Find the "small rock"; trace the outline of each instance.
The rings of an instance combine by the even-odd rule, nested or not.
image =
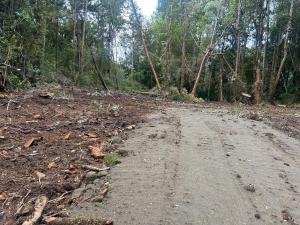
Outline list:
[[[80,187],[82,188],[75,189],[72,194],[71,199],[75,199],[79,198],[86,192],[86,188],[84,187]]]
[[[100,178],[108,175],[108,172],[106,171],[101,171],[97,173],[98,178]]]
[[[91,171],[89,172],[85,175],[85,179],[86,183],[91,183],[95,181],[95,180],[104,176],[107,176],[108,174],[108,172],[107,171],[103,171],[97,172]]]
[[[228,152],[227,154],[226,152],[226,156],[229,157],[232,155]]]
[[[135,129],[136,126],[135,125],[131,125],[126,127],[127,130],[131,130]]]
[[[122,138],[118,137],[114,137],[110,139],[110,143],[113,144],[122,144],[123,142]]]
[[[101,203],[103,200],[103,196],[98,196],[94,198],[93,197],[92,202]]]
[[[241,175],[240,174],[236,174],[236,177],[239,179],[241,179]]]
[[[249,185],[245,185],[244,188],[245,190],[251,192],[255,192],[256,190],[255,191],[255,186],[252,184],[247,184]]]
[[[148,136],[150,139],[153,139],[157,137],[159,135],[157,134],[152,134]]]
[[[117,154],[123,157],[127,157],[129,154],[127,150],[121,150],[121,149],[117,151]]]
[[[261,219],[261,215],[259,213],[255,213],[255,215],[254,215],[256,219]]]
[[[283,179],[287,177],[287,175],[282,173],[277,174],[279,175],[279,177]]]
[[[87,187],[85,188],[87,191],[88,193],[88,190],[94,190],[98,188],[93,184],[89,184],[85,186]]]
[[[284,165],[289,167],[291,165],[288,163],[284,163]]]
[[[159,138],[160,139],[165,139],[167,135],[164,133],[160,135]]]
[[[258,113],[249,113],[251,114],[247,117],[250,119],[256,121],[262,121],[263,120]]]
[[[94,180],[98,178],[98,176],[97,172],[91,171],[89,172],[85,175],[85,179],[87,183],[93,182]]]
[[[284,221],[291,221],[292,223],[293,219],[293,218],[289,212],[290,211],[284,210],[282,212],[282,217]]]

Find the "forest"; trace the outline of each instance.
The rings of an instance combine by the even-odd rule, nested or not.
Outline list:
[[[257,0],[253,1],[237,0],[159,0],[157,10],[151,19],[144,19],[134,1],[122,0],[19,0],[2,0],[0,4],[0,39],[1,89],[9,88],[23,88],[45,82],[57,82],[65,85],[96,86],[130,91],[150,89],[154,87],[168,91],[184,91],[207,100],[232,102],[240,100],[246,96],[259,105],[262,101],[292,103],[299,102],[300,74],[300,24],[300,3],[296,0]]]
[[[246,225],[300,225],[300,217],[300,0],[292,0],[0,0],[0,225],[197,225]],[[157,3],[151,17],[145,12],[145,8]]]

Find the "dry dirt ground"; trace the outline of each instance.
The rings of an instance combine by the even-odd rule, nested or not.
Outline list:
[[[105,160],[101,157],[94,157],[91,153],[91,147],[102,150],[99,154],[108,155],[115,150],[115,145],[112,140],[116,137],[126,139],[127,133],[130,127],[143,122],[143,115],[156,109],[159,102],[142,96],[132,96],[121,94],[106,95],[95,90],[83,90],[55,87],[48,90],[35,90],[28,92],[17,92],[0,95],[0,224],[20,224],[32,214],[36,198],[41,195],[45,195],[50,199],[45,211],[45,215],[55,215],[69,205],[74,203],[76,199],[70,199],[72,191],[80,186],[88,170],[81,168],[85,165],[100,167],[104,167]]]
[[[109,192],[106,199],[101,204],[85,202],[74,207],[70,210],[70,214],[74,216],[102,217],[113,220],[115,224],[126,225],[209,225],[243,225],[300,224],[300,141],[259,121],[246,119],[227,110],[206,109],[202,110],[195,109],[169,108],[160,113],[152,114],[149,118],[149,122],[136,131],[120,149],[129,152],[129,156],[123,159],[121,164],[114,168],[109,176]]]
[[[39,195],[46,195],[49,199],[40,224],[59,218],[79,218],[79,223],[66,219],[63,225],[76,224],[89,225],[99,224],[142,225],[197,225],[257,225],[286,224],[295,225],[300,223],[300,143],[299,139],[300,117],[299,111],[278,107],[252,107],[212,104],[206,104],[197,106],[177,104],[139,96],[122,95],[102,96],[98,92],[58,89],[56,96],[50,99],[41,98],[38,92],[13,94],[7,99],[1,99],[0,186],[0,224],[20,224],[33,213],[34,202]],[[100,148],[103,141],[107,141],[103,153],[112,157],[105,159],[92,157],[89,145]],[[81,165],[90,165],[100,168],[121,161],[108,172],[96,172],[83,169]],[[23,146],[33,137],[38,138],[28,147]],[[101,222],[89,223],[89,218],[101,219]]]

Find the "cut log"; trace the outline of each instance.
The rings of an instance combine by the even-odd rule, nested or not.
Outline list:
[[[35,210],[33,216],[30,220],[24,222],[22,225],[33,225],[37,223],[41,217],[44,209],[48,201],[48,198],[45,196],[41,196],[39,197],[38,197],[35,203]]]

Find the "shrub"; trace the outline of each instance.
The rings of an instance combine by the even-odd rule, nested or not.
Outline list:
[[[29,87],[30,85],[28,81],[26,80],[21,79],[19,76],[15,75],[11,75],[9,76],[8,77],[8,83],[11,88],[16,89],[25,89]]]

